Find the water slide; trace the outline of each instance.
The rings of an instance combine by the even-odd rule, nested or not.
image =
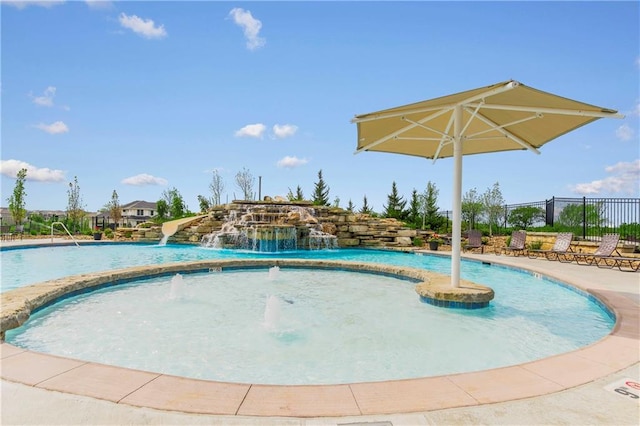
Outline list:
[[[200,219],[209,215],[200,215],[198,216],[188,217],[174,220],[163,223],[162,228],[162,233],[165,238],[167,238],[173,235],[177,232],[183,229],[188,224],[192,222]]]

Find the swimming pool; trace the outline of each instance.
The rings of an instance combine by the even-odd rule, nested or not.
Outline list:
[[[267,363],[264,356],[248,363],[265,367],[262,371],[253,375],[214,375],[149,363],[149,356],[134,362],[100,358],[101,348],[114,347],[114,343],[86,337],[73,342],[67,337],[81,335],[81,330],[74,331],[73,326],[85,326],[84,332],[93,333],[96,318],[114,317],[103,311],[95,311],[94,320],[63,318],[53,326],[64,334],[47,340],[38,325],[51,319],[48,315],[62,307],[66,309],[87,300],[94,308],[116,309],[104,301],[120,294],[131,294],[115,301],[117,307],[125,300],[151,300],[166,306],[171,286],[169,277],[132,283],[75,298],[37,313],[25,326],[7,333],[7,342],[35,350],[142,369],[200,378],[258,383],[337,383],[426,376],[478,370],[519,363],[577,349],[598,340],[610,332],[613,322],[609,313],[583,295],[544,277],[508,268],[465,260],[462,265],[462,278],[492,287],[497,295],[488,308],[466,313],[433,307],[419,302],[412,283],[403,282],[388,286],[388,292],[368,300],[363,297],[374,285],[377,291],[387,287],[386,283],[376,284],[371,278],[367,289],[353,287],[340,278],[341,287],[306,285],[326,291],[326,298],[346,311],[352,306],[371,308],[379,323],[391,326],[371,342],[387,342],[391,353],[376,357],[391,368],[372,366],[370,375],[352,375],[354,369],[347,368],[342,377],[325,375],[320,379],[297,381],[290,377],[302,378],[309,374],[284,373],[286,380],[268,374],[279,368]],[[111,246],[64,247],[3,251],[3,292],[8,258],[16,259],[16,263],[37,262],[44,256],[51,268],[46,273],[65,275],[139,265],[218,258],[262,258],[275,256],[248,252],[220,251],[188,246],[166,246],[119,245]],[[264,284],[259,289],[242,287],[247,280],[222,274],[215,278],[230,279],[212,287],[210,275],[184,277],[188,288],[194,292],[187,301],[192,310],[206,300],[256,293],[252,297],[239,297],[251,302],[242,316],[248,318],[243,326],[257,329],[264,316],[268,293]],[[279,254],[277,258],[297,258],[335,259],[415,267],[447,273],[450,260],[445,257],[370,250],[336,250]],[[168,346],[170,338],[161,345],[170,354],[180,351],[197,357],[178,364],[211,365],[204,370],[218,374],[224,369],[216,368],[216,360],[232,358],[233,352],[205,361],[200,354],[209,351],[186,339],[193,329],[195,335],[207,335],[187,321],[207,314],[194,315],[166,314],[163,318],[179,324],[175,341],[184,346],[196,345],[192,351]],[[349,359],[370,358],[374,350],[343,344],[331,347],[330,354],[343,352],[347,357],[336,365],[350,365]],[[312,331],[302,328],[275,343],[284,344],[291,353],[296,353],[298,344],[313,337]],[[119,323],[120,333],[112,330],[104,333],[109,338],[132,334],[130,343],[122,343],[124,358],[129,358],[136,339],[133,326]],[[81,342],[92,344],[98,355],[72,354],[70,347],[83,351]],[[214,289],[230,291],[230,295],[204,296],[200,292]],[[323,353],[334,340],[323,330]],[[48,274],[30,271],[27,275],[42,281]],[[283,308],[299,308],[305,306],[301,297],[298,303]],[[388,370],[405,365],[409,367],[400,372]],[[226,331],[224,327],[211,335],[220,336]],[[352,323],[362,323],[366,320],[352,318]],[[67,264],[68,272],[56,265]],[[406,318],[408,312],[415,313],[416,317]],[[270,357],[276,362],[281,354]],[[345,370],[329,367],[327,371]],[[415,342],[428,343],[421,347]],[[363,351],[354,356],[355,349]],[[291,288],[291,292],[305,291]]]

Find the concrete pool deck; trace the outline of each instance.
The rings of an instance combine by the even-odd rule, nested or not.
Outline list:
[[[2,424],[197,424],[307,425],[372,424],[378,425],[431,424],[637,424],[640,420],[640,406],[637,400],[611,390],[609,386],[627,378],[640,383],[640,274],[536,259],[488,254],[464,254],[464,258],[530,270],[571,284],[595,294],[616,312],[618,321],[613,333],[593,345],[568,353],[520,365],[479,372],[419,379],[331,386],[266,386],[216,383],[130,370],[30,352],[7,344],[0,345],[2,388],[0,420]]]

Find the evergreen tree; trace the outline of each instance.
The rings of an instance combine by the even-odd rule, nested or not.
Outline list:
[[[409,208],[407,216],[407,221],[417,227],[421,226],[420,225],[420,197],[416,189],[413,189]]]
[[[350,212],[354,212],[355,207],[351,200],[352,199],[349,199],[348,204],[346,209]]]
[[[368,205],[368,201],[366,195],[363,198],[363,205],[359,211],[359,213],[364,214],[370,214],[373,212],[372,208]]]
[[[315,183],[313,197],[312,201],[314,205],[323,206],[329,206],[329,192],[330,188],[324,182],[322,174],[322,170],[319,170],[318,175],[318,181]]]
[[[287,195],[287,199],[290,201],[304,201],[304,197],[303,192],[300,186],[298,185],[296,189],[296,193],[294,195],[291,189],[290,187]]]
[[[385,209],[383,214],[385,217],[398,219],[403,220],[406,215],[405,209],[406,201],[398,193],[398,192],[395,180],[392,184],[391,194],[388,195],[387,200],[387,205],[382,207]]]
[[[430,182],[427,183],[427,187],[423,195],[424,204],[423,206],[423,210],[425,214],[423,223],[430,229],[437,232],[443,225],[445,218],[439,215],[438,212],[437,198],[439,192],[434,183]]]

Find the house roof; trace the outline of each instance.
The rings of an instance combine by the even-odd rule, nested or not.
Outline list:
[[[121,206],[122,209],[145,209],[156,210],[156,204],[155,202],[151,202],[139,200],[137,200]]]

